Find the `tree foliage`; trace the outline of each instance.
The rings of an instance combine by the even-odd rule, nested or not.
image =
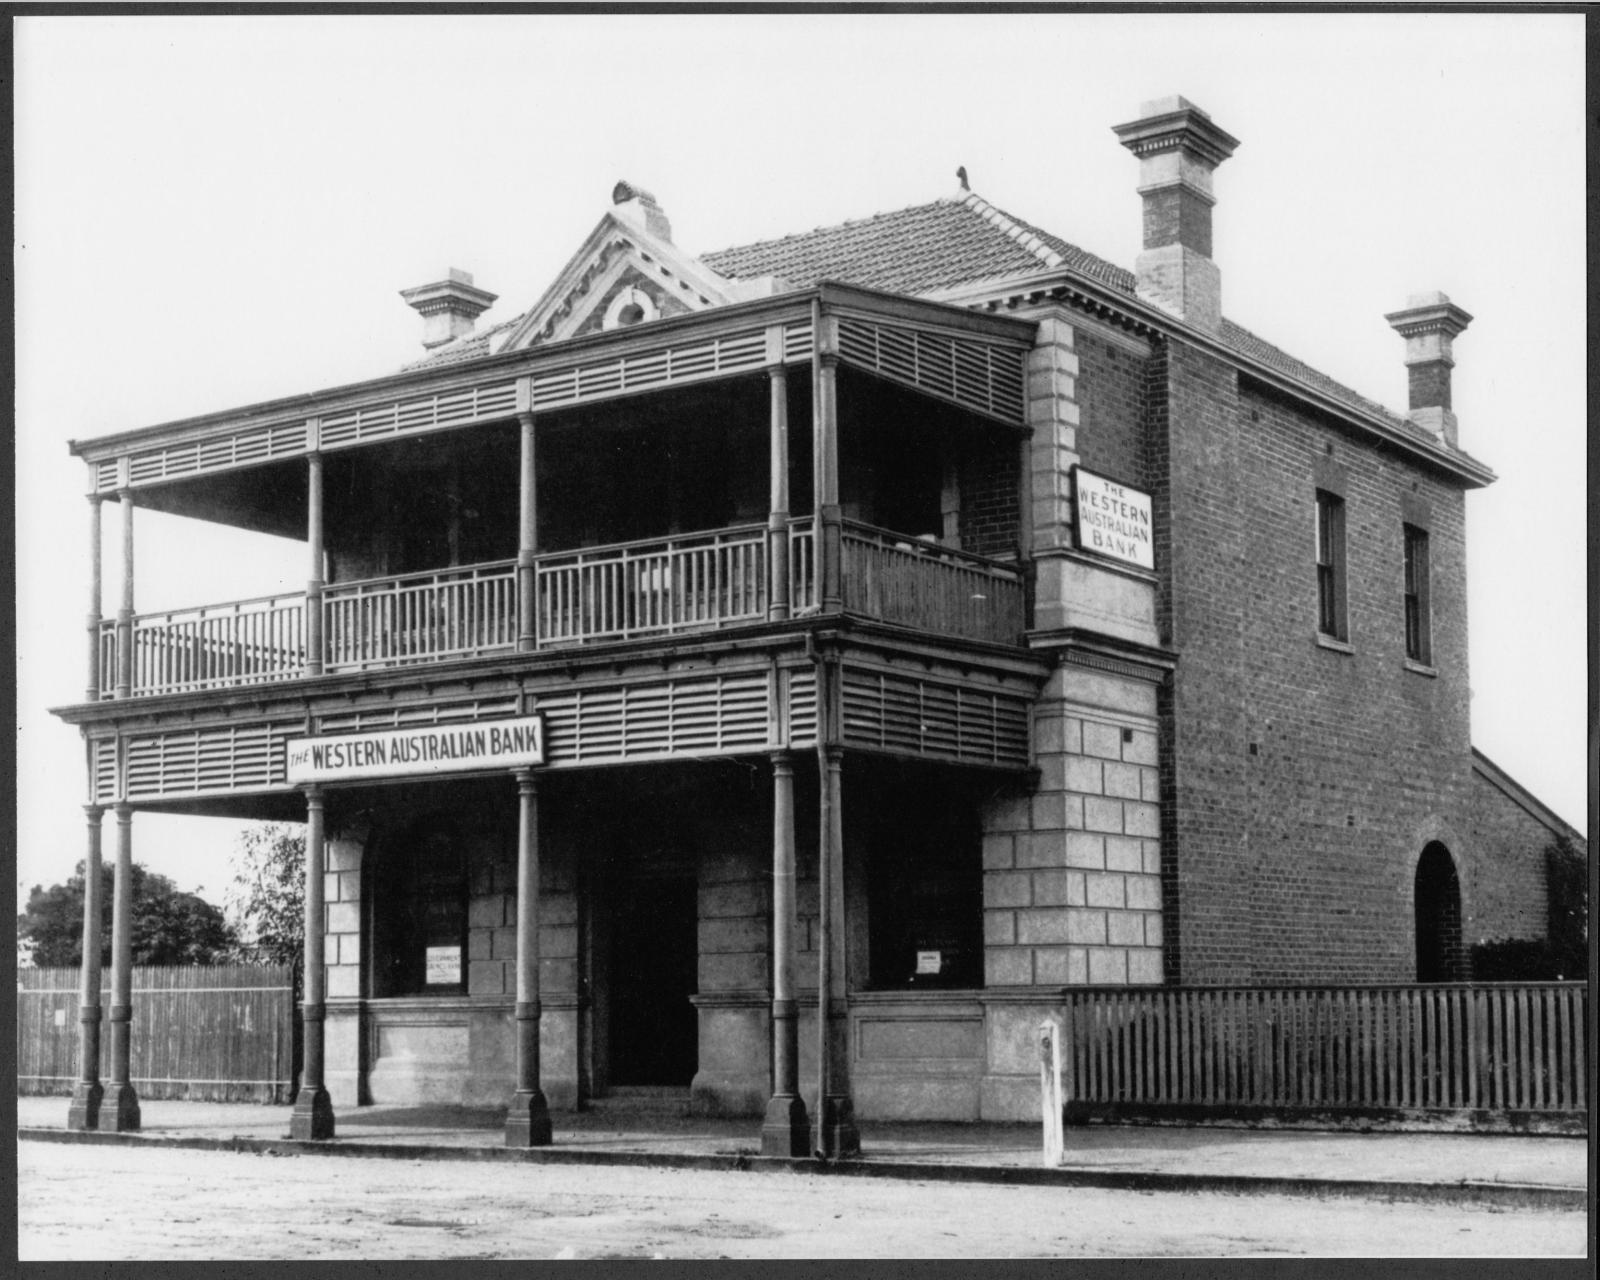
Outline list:
[[[239,933],[241,949],[254,960],[298,966],[304,957],[304,874],[305,840],[302,826],[272,823],[249,828],[241,836],[233,856],[234,878],[226,897],[228,909]]]
[[[1556,971],[1562,978],[1575,979],[1586,977],[1588,970],[1588,933],[1589,899],[1588,868],[1585,858],[1568,836],[1562,835],[1545,849],[1546,865],[1548,916],[1547,930]]]
[[[237,940],[221,909],[194,894],[179,891],[173,881],[136,863],[132,863],[131,960],[136,965],[187,965],[217,963],[232,954]],[[18,944],[38,967],[74,967],[82,964],[85,882],[85,863],[81,862],[67,882],[44,888],[35,884],[18,919]],[[111,962],[114,868],[108,861],[101,866],[101,964],[107,967]]]

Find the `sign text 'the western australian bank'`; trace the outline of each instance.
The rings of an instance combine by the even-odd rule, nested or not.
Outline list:
[[[538,765],[544,762],[543,720],[539,715],[491,722],[441,725],[295,739],[287,741],[287,780],[293,784],[391,776],[409,776]]]
[[[1154,568],[1150,494],[1075,466],[1073,470],[1073,501],[1078,548],[1148,570]]]

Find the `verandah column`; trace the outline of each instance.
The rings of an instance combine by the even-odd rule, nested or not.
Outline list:
[[[323,455],[313,450],[308,456],[307,538],[308,546],[308,575],[305,602],[305,665],[307,676],[322,675],[325,659],[323,632],[324,546]]]
[[[519,796],[516,969],[516,1091],[507,1113],[505,1142],[508,1147],[548,1146],[553,1139],[547,1101],[540,1085],[540,1019],[542,1014],[539,967],[539,848],[536,775],[529,769],[514,770]]]
[[[836,381],[838,358],[834,319],[824,315],[820,302],[813,304],[814,341],[813,452],[813,487],[816,516],[815,545],[818,598],[822,612],[839,612],[842,608],[842,537],[839,478]]]
[[[783,362],[784,329],[780,326],[767,331],[768,374],[770,389],[770,507],[768,537],[767,613],[769,620],[787,620],[791,611],[789,575],[789,449],[786,370]]]
[[[84,918],[79,1018],[79,1047],[80,1071],[69,1108],[67,1128],[77,1130],[97,1130],[104,1091],[99,1076],[101,1006],[100,993],[102,932],[101,872],[102,807],[91,804],[84,806],[88,824],[85,866]]]
[[[530,411],[517,414],[520,430],[519,543],[517,559],[517,649],[529,653],[537,648],[536,573],[537,545],[537,501],[535,417]]]
[[[762,1155],[797,1157],[808,1155],[808,1116],[799,1089],[797,1008],[795,999],[796,865],[793,762],[788,752],[774,752],[773,757],[773,991],[772,1014],[773,1090],[762,1131]]]
[[[91,562],[89,608],[87,616],[88,660],[85,700],[91,702],[99,700],[101,693],[100,642],[101,615],[103,595],[102,572],[102,499],[98,493],[91,493],[89,497],[90,513],[90,544]]]
[[[306,786],[307,819],[305,861],[304,924],[304,968],[302,1010],[303,1033],[303,1065],[301,1083],[291,1118],[290,1137],[301,1140],[321,1140],[334,1138],[335,1121],[330,1098],[324,1083],[324,1025],[325,1019],[324,916],[325,831],[323,794],[320,786]]]
[[[132,956],[131,927],[132,903],[131,806],[120,802],[115,808],[117,831],[114,890],[110,1027],[111,1032],[110,1081],[100,1111],[101,1120],[110,1119],[110,1124],[98,1126],[120,1132],[139,1130],[141,1119],[139,1101],[131,1080],[131,978]]]
[[[817,750],[819,780],[818,993],[817,1033],[818,1095],[816,1123],[818,1152],[829,1157],[850,1157],[860,1153],[860,1137],[854,1121],[849,1077],[847,983],[845,960],[841,768],[844,748],[838,741],[839,718],[837,658],[820,653],[816,662]]]
[[[131,488],[123,487],[117,495],[122,508],[122,587],[121,602],[116,624],[117,654],[115,697],[124,698],[131,696],[133,679],[134,560],[134,504]]]

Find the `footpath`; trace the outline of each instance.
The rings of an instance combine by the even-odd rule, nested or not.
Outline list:
[[[1042,1163],[1039,1125],[861,1122],[862,1157],[846,1161],[770,1158],[759,1155],[759,1120],[694,1118],[597,1110],[553,1114],[554,1142],[548,1147],[517,1151],[504,1146],[501,1113],[450,1107],[361,1107],[336,1112],[336,1138],[325,1142],[290,1141],[288,1106],[144,1100],[138,1133],[76,1132],[66,1129],[66,1097],[19,1097],[18,1139],[248,1151],[286,1151],[344,1157],[608,1164],[1122,1189],[1470,1202],[1580,1209],[1588,1206],[1588,1143],[1580,1138],[1497,1134],[1327,1131],[1179,1126],[1092,1125],[1066,1128],[1064,1161],[1048,1169]]]

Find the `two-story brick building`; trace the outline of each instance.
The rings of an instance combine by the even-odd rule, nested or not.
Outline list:
[[[1409,413],[1373,404],[1224,318],[1211,241],[1214,171],[1237,144],[1202,111],[1175,97],[1115,130],[1139,161],[1145,247],[1131,272],[1098,259],[967,191],[857,222],[691,257],[652,197],[628,184],[531,311],[479,329],[494,298],[461,272],[404,294],[425,319],[427,355],[397,375],[73,444],[88,466],[91,521],[115,502],[123,543],[121,607],[105,618],[95,563],[86,697],[58,713],[84,733],[90,784],[89,861],[98,863],[103,810],[115,810],[119,879],[109,1098],[87,1066],[73,1123],[138,1125],[127,1061],[126,875],[139,810],[307,821],[307,1058],[295,1132],[329,1136],[336,1108],[427,1100],[509,1106],[508,1141],[549,1141],[550,1114],[626,1087],[677,1088],[698,1113],[764,1116],[765,1150],[806,1153],[820,1104],[826,1146],[848,1152],[858,1117],[1021,1118],[1038,1112],[1034,1027],[1068,985],[1445,979],[1465,976],[1464,937],[1536,932],[1544,895],[1535,846],[1560,824],[1470,749],[1463,504],[1493,474],[1459,447],[1449,393],[1452,343],[1471,317],[1438,293],[1390,315],[1411,373]],[[136,612],[135,511],[142,507],[306,540],[305,592],[151,616]],[[99,1010],[89,995],[84,1062],[98,1063]]]

